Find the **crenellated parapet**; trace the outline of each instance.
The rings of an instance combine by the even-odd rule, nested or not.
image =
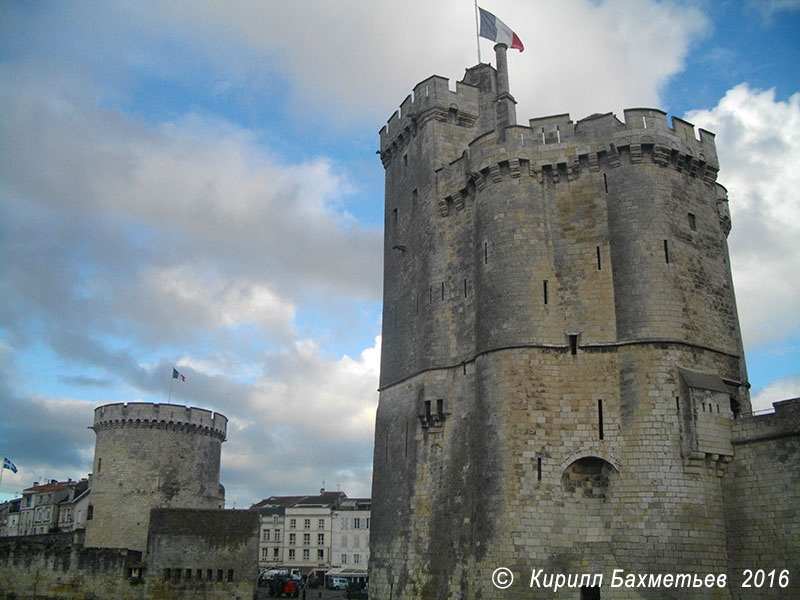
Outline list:
[[[489,132],[474,139],[463,156],[438,171],[438,202],[441,215],[448,215],[451,206],[463,206],[463,199],[473,187],[479,191],[505,178],[529,177],[555,184],[564,181],[572,181],[583,175],[616,168],[623,164],[653,164],[680,172],[712,186],[716,181],[719,168],[713,133],[700,129],[698,137],[692,124],[673,116],[671,127],[664,112],[656,109],[637,108],[625,110],[625,123],[621,122],[611,113],[592,115],[573,124],[568,114],[554,115],[530,120],[530,126],[507,127],[505,143],[499,143],[495,132]]]
[[[204,409],[179,405],[151,403],[116,403],[96,407],[92,429],[97,433],[106,430],[120,428],[162,429],[200,435],[206,435],[217,439],[221,442],[226,440],[227,419],[224,415]]]
[[[399,151],[405,147],[412,136],[429,121],[452,122],[463,127],[473,127],[479,116],[480,91],[477,87],[458,81],[454,92],[449,87],[449,79],[438,76],[431,76],[415,86],[412,93],[402,103],[399,110],[393,113],[384,127],[380,131],[380,154],[384,167],[388,166]]]

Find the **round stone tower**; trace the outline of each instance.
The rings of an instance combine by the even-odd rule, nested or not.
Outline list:
[[[139,403],[118,403],[96,407],[92,429],[96,432],[94,465],[90,483],[90,505],[88,511],[85,543],[87,547],[117,547],[144,551],[146,547],[150,512],[152,508],[224,509],[224,491],[219,481],[221,446],[226,437],[227,418],[221,414],[198,408],[167,404]]]
[[[399,599],[551,597],[553,591],[529,589],[531,572],[603,575],[608,586],[614,568],[636,573],[723,573],[727,566],[722,476],[733,455],[730,424],[736,412],[749,410],[748,386],[725,237],[730,229],[725,190],[715,182],[718,166],[713,134],[701,130],[698,139],[692,125],[653,109],[626,109],[624,123],[609,113],[572,122],[567,114],[542,117],[518,127],[505,71],[505,47],[497,47],[499,73],[486,63],[471,68],[452,91],[444,78],[434,76],[418,84],[381,131],[380,153],[386,172],[383,345],[374,455],[370,585],[378,597]],[[491,577],[497,567],[511,568],[517,583],[505,591],[494,588]],[[582,597],[595,597],[597,579],[582,582]],[[621,590],[616,597],[638,597],[638,592]]]

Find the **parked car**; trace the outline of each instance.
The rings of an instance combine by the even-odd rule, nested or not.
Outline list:
[[[348,579],[344,578],[336,577],[332,577],[330,585],[330,589],[339,590],[347,590],[349,584]]]

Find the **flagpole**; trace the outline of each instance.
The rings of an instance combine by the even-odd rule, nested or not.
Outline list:
[[[474,4],[476,24],[476,43],[477,47],[478,63],[481,64],[480,45],[480,34],[479,17],[479,13],[478,9],[477,0],[474,0]]]
[[[171,394],[174,377],[174,367],[173,370],[173,374],[171,374],[170,379],[169,391],[168,396],[168,404],[171,404]]]

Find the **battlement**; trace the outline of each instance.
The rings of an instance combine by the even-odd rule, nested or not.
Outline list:
[[[509,152],[515,146],[553,150],[560,145],[595,146],[591,152],[616,154],[619,149],[627,148],[638,158],[644,145],[652,149],[653,160],[658,163],[677,162],[681,168],[684,163],[700,165],[705,173],[717,175],[718,165],[714,134],[703,129],[696,130],[693,124],[674,116],[669,121],[664,111],[652,108],[630,108],[624,110],[624,121],[620,121],[613,113],[594,114],[573,123],[568,113],[531,118],[527,127],[512,125],[513,131],[504,130],[509,135],[504,144]],[[449,79],[432,75],[418,84],[380,131],[380,153],[384,166],[388,166],[392,157],[426,121],[433,119],[471,128],[481,117],[481,106],[484,110],[493,100],[481,96],[488,93],[481,88],[461,81],[457,82],[455,91],[451,90]],[[501,136],[491,132],[476,132],[475,139],[470,144],[470,150],[479,139],[483,144],[488,137],[495,146]],[[521,157],[526,160],[536,160],[530,157]]]
[[[228,420],[224,415],[200,408],[169,404],[147,403],[116,403],[100,406],[95,409],[93,429],[97,432],[104,429],[120,427],[140,427],[172,429],[216,437],[223,441],[225,440]]]
[[[424,122],[432,118],[446,121],[451,111],[455,111],[462,124],[471,125],[479,114],[480,91],[477,87],[460,81],[456,82],[456,91],[450,90],[449,79],[435,75],[418,83],[402,103],[399,110],[393,113],[384,127],[380,131],[380,147],[382,152],[386,150],[399,139],[412,132]]]

